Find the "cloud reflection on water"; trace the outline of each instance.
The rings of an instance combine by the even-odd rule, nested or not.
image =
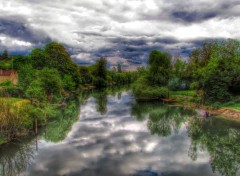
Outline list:
[[[40,152],[33,165],[29,168],[28,175],[32,175],[36,176],[41,175],[84,175],[95,176],[134,175],[140,170],[148,169],[153,170],[160,174],[169,175],[211,175],[212,173],[207,152],[200,152],[197,161],[192,161],[188,154],[189,147],[191,142],[188,136],[186,127],[182,125],[177,133],[172,134],[166,137],[160,137],[156,135],[151,135],[147,126],[147,120],[138,121],[131,115],[131,106],[128,106],[134,101],[128,92],[124,92],[119,100],[116,96],[108,96],[107,110],[106,114],[101,114],[95,110],[96,104],[95,98],[89,98],[86,103],[82,106],[79,120],[74,124],[70,133],[64,141],[56,145],[43,148]]]

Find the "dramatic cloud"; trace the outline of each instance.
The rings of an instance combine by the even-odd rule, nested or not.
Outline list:
[[[181,0],[176,1],[172,0],[167,1],[161,0],[101,0],[97,1],[91,0],[70,0],[66,1],[60,0],[54,0],[50,1],[42,0],[9,0],[0,2],[1,13],[0,16],[0,49],[8,48],[12,52],[19,52],[24,53],[28,52],[34,47],[41,47],[45,44],[51,41],[57,41],[64,44],[76,62],[80,64],[92,64],[97,58],[102,56],[107,57],[110,64],[114,65],[118,63],[131,64],[143,64],[147,59],[149,52],[154,49],[161,49],[174,55],[179,54],[185,57],[197,46],[206,40],[211,40],[231,38],[239,39],[240,35],[239,29],[240,27],[240,2],[237,0],[231,0],[227,1],[221,0],[214,1],[202,0],[189,2]]]

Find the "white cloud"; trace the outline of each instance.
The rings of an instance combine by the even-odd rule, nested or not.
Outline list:
[[[237,0],[231,0],[226,3],[224,0],[213,1],[205,0],[187,2],[182,0],[176,1],[150,0],[101,0],[97,1],[91,0],[70,0],[66,1],[60,0],[55,0],[49,1],[43,0],[39,1],[35,0],[9,0],[0,2],[0,7],[3,11],[0,15],[0,19],[10,19],[19,22],[19,20],[28,28],[32,31],[43,31],[50,39],[58,41],[74,49],[75,55],[80,54],[79,49],[89,53],[90,59],[102,54],[98,52],[104,48],[113,48],[113,52],[118,49],[118,44],[110,42],[109,39],[127,38],[132,37],[144,39],[147,36],[152,38],[157,37],[167,38],[172,37],[180,42],[164,44],[160,43],[158,44],[164,48],[172,48],[178,43],[183,44],[188,40],[197,40],[200,38],[239,38],[240,18],[239,6],[240,4]],[[147,48],[144,53],[139,54],[139,61],[141,56],[146,55],[150,48],[158,48],[149,42],[144,46],[140,46],[144,49]],[[130,55],[126,56],[126,52],[122,49],[120,58],[130,59]],[[16,40],[13,36],[9,36],[9,40]],[[25,43],[27,49],[31,45]],[[13,43],[14,46],[16,42],[8,42],[8,44]],[[0,35],[2,32],[0,25]],[[110,54],[112,57],[114,54]],[[34,43],[31,46],[33,47]]]

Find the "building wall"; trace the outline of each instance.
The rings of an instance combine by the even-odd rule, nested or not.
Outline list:
[[[0,76],[0,83],[4,82],[5,81],[9,80],[15,85],[16,85],[18,81],[18,77],[17,73],[13,74],[9,75],[11,76]]]

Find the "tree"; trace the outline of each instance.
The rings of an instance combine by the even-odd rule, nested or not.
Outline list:
[[[106,59],[102,57],[96,62],[94,73],[96,76],[95,81],[95,85],[100,88],[102,87],[106,87],[107,85],[107,74],[106,63]]]
[[[234,40],[228,40],[221,42],[214,42],[207,45],[210,49],[208,50],[206,48],[205,50],[206,45],[202,46],[204,49],[200,49],[199,58],[199,62],[200,67],[197,68],[194,73],[195,81],[199,82],[198,83],[198,89],[203,90],[204,92],[204,98],[205,102],[213,103],[216,102],[224,102],[228,101],[231,97],[232,91],[231,93],[232,87],[238,87],[238,94],[240,86],[239,75],[240,53],[240,46],[238,42]],[[206,49],[208,52],[206,54]]]
[[[2,56],[2,58],[6,60],[9,59],[8,51],[6,50],[4,50]]]
[[[117,72],[121,73],[122,71],[122,69],[121,64],[118,64],[117,67]]]
[[[64,46],[56,42],[51,42],[45,46],[45,50],[44,50],[47,61],[45,66],[50,68],[54,68],[58,70],[62,78],[67,74],[67,75],[71,75],[72,78],[76,84],[76,86],[80,84],[80,80],[81,81],[79,72],[78,67],[71,59],[70,55],[69,54],[64,47]]]
[[[32,82],[26,91],[26,95],[28,99],[29,98],[31,102],[31,104],[37,104],[42,101],[43,101],[45,97],[45,93],[40,81],[38,80],[36,80]]]
[[[39,81],[44,90],[46,95],[48,96],[55,95],[59,95],[62,87],[63,86],[61,77],[58,71],[58,70],[51,68],[45,68],[39,71],[38,70],[38,75],[37,79],[39,79]]]
[[[22,90],[27,90],[28,86],[32,83],[31,82],[37,78],[36,71],[37,70],[34,70],[31,64],[25,64],[27,65],[22,65],[18,71],[18,83],[20,88],[21,86]]]
[[[89,67],[81,66],[79,67],[79,71],[81,79],[81,84],[85,85],[87,84],[91,84],[93,81],[93,77],[91,73],[90,74],[90,70]]]
[[[148,78],[149,82],[152,86],[166,86],[168,83],[171,73],[171,58],[169,54],[156,50],[155,50],[150,53],[150,54],[148,62],[149,70]]]
[[[65,75],[63,79],[63,88],[67,91],[71,92],[74,91],[74,90],[76,86],[76,85],[71,76],[72,75]]]
[[[31,53],[30,54],[30,55],[32,62],[34,68],[38,69],[42,69],[47,66],[50,66],[46,63],[48,62],[46,55],[44,51],[38,48],[34,48],[36,49],[33,49]]]
[[[186,62],[179,59],[177,59],[175,63],[173,65],[172,75],[170,80],[169,83],[169,88],[172,90],[176,90],[185,89],[187,88],[187,84],[188,80],[186,78],[186,72],[187,64]]]

